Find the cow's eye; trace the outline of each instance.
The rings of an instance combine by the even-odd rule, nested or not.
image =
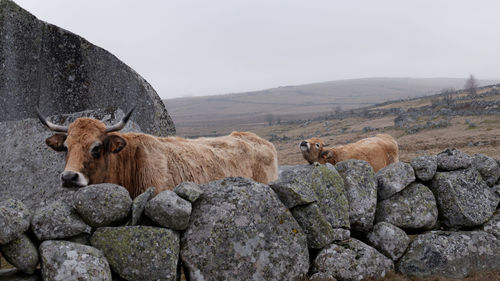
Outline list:
[[[95,146],[92,150],[91,153],[94,158],[99,158],[101,153],[101,150],[102,146],[100,145]]]
[[[320,148],[320,144],[318,143],[315,144],[316,148]]]

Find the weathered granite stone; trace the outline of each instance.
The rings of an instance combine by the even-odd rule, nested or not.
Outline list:
[[[184,265],[185,272],[189,280],[292,280],[300,280],[308,273],[309,261],[309,256],[306,236],[289,211],[278,198],[276,194],[266,185],[242,178],[228,178],[200,185],[205,194],[194,203],[189,225],[181,239],[181,259]]]
[[[433,194],[429,188],[419,183],[413,183],[397,194],[388,199],[378,202],[377,208],[376,219],[377,223],[383,221],[404,229],[409,230],[431,229],[436,224],[438,217],[438,212],[436,200]]]
[[[33,232],[39,241],[48,240],[67,238],[84,233],[90,233],[92,228],[81,219],[73,208],[63,202],[57,201],[47,206],[40,208],[36,210],[32,220],[31,225]]]
[[[38,250],[33,242],[23,233],[19,238],[6,244],[0,246],[1,253],[9,263],[13,265],[20,270],[27,274],[33,274],[38,264],[39,260]]]
[[[95,247],[103,251],[113,271],[119,274],[121,277],[131,281],[154,280],[177,280],[177,270],[179,251],[179,234],[172,230],[147,226],[127,226],[123,227],[105,227],[97,229],[91,239],[91,244]]]
[[[344,188],[349,204],[349,218],[352,230],[363,232],[368,232],[372,229],[375,216],[377,199],[377,188],[372,167],[365,161],[359,160],[347,160],[336,164],[335,167],[337,169],[344,181]]]
[[[378,279],[384,276],[388,272],[394,269],[394,265],[392,261],[371,247],[358,240],[352,238],[348,241],[336,244],[332,244],[328,247],[320,251],[313,263],[312,268],[313,273],[322,272],[340,280],[353,281],[362,280],[370,278]]]
[[[168,228],[175,230],[184,230],[188,225],[192,207],[190,202],[183,199],[174,192],[169,190],[167,190],[160,193],[152,199],[146,204],[145,213],[148,217],[162,226]]]
[[[492,158],[482,154],[475,154],[473,157],[472,164],[478,171],[481,175],[482,178],[486,183],[490,187],[494,186],[500,177],[500,167],[496,160]]]
[[[477,171],[473,168],[447,172],[437,172],[432,181],[431,188],[436,198],[440,215],[444,224],[449,227],[468,227],[480,225],[484,223],[491,217],[497,206],[500,200],[493,190],[486,185]]]
[[[440,276],[450,278],[463,278],[473,272],[482,271],[491,271],[500,270],[500,240],[496,239],[493,235],[482,231],[462,232],[432,231],[427,233],[420,235],[411,243],[407,251],[397,264],[397,270],[405,275],[420,277],[431,276]]]
[[[415,176],[414,171],[411,165],[403,162],[397,162],[383,168],[377,172],[375,176],[377,180],[378,186],[377,192],[379,200],[383,200],[389,198],[393,195],[402,190],[411,183],[415,181]]]
[[[0,269],[0,281],[40,281],[42,280],[40,275],[38,271],[36,274],[27,274],[17,269]]]
[[[380,222],[375,225],[372,232],[369,233],[367,237],[372,246],[379,251],[394,261],[396,261],[403,255],[407,248],[409,244],[410,240],[406,233],[401,229],[389,223],[384,222]]]
[[[308,247],[314,249],[320,249],[330,244],[336,237],[333,229],[331,225],[324,216],[316,203],[310,203],[312,204],[298,206],[292,209],[291,210],[293,216],[307,235]]]
[[[92,247],[65,241],[55,241],[49,240],[42,243],[39,248],[41,260],[42,276],[44,280],[58,281],[79,280],[111,281],[112,277],[108,262],[101,251]]]
[[[31,217],[31,213],[22,202],[16,199],[9,199],[4,201],[0,202],[0,244],[5,244],[10,242],[18,238],[29,228]]]
[[[432,179],[437,169],[437,156],[433,155],[431,156],[420,156],[415,158],[411,160],[411,163],[410,163],[414,170],[416,178],[417,178],[422,181],[428,181]]]
[[[108,226],[114,223],[122,222],[128,215],[132,205],[132,200],[127,190],[119,185],[111,184],[104,184],[91,185],[79,189],[74,195],[74,206],[76,210],[85,221],[90,225],[94,227]]]
[[[492,234],[498,239],[500,239],[500,212],[498,211],[496,211],[492,217],[481,227],[481,230]]]
[[[77,243],[84,245],[90,246],[91,245],[90,241],[91,235],[86,233],[84,233],[65,239],[66,240],[70,242]]]
[[[189,201],[193,204],[203,193],[203,192],[199,187],[198,185],[192,182],[183,182],[175,187],[173,191],[182,198]]]
[[[445,171],[449,171],[468,168],[472,162],[472,158],[468,155],[454,148],[448,148],[437,155],[437,164],[438,170]]]
[[[322,272],[318,272],[309,277],[308,281],[338,281],[334,277],[329,274]]]
[[[295,166],[279,166],[279,179],[276,181],[270,184],[271,188],[275,191],[279,198],[287,208],[291,209],[296,206],[309,204],[318,201],[317,195],[314,192],[310,187],[310,176],[312,169],[312,165],[299,165]]]
[[[146,205],[150,199],[154,196],[155,192],[155,187],[151,187],[146,190],[146,191],[139,195],[133,200],[132,205],[131,212],[132,210],[132,215],[131,219],[128,224],[129,225],[133,226],[138,224],[145,209]]]

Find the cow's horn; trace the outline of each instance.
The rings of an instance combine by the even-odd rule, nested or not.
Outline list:
[[[46,119],[40,112],[37,106],[36,109],[36,110],[38,117],[42,124],[43,124],[49,128],[51,130],[56,132],[60,132],[67,133],[68,131],[68,127],[66,126],[62,126],[54,124],[47,120]]]
[[[130,117],[136,106],[134,106],[123,118],[120,122],[112,126],[108,127],[106,127],[106,132],[111,132],[118,131],[124,128],[128,121]]]

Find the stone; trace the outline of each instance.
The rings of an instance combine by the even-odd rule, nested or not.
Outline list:
[[[136,111],[131,118],[147,133],[162,136],[175,134],[175,127],[162,101],[149,83],[132,69],[107,51],[92,44],[83,38],[66,30],[39,20],[28,12],[9,0],[1,0],[0,5],[0,45],[2,49],[0,56],[0,100],[0,121],[10,121],[36,117],[35,107],[47,116],[93,109],[120,108],[125,111],[136,105]]]
[[[23,272],[27,274],[33,274],[38,264],[39,260],[39,256],[37,248],[33,242],[23,233],[19,238],[6,244],[0,246],[2,254],[8,262]]]
[[[305,205],[319,201],[315,193],[310,187],[310,175],[313,167],[309,165],[297,165],[295,166],[279,166],[279,177],[277,181],[271,183],[270,187],[275,191],[279,198],[288,209],[291,209],[296,206]]]
[[[473,272],[484,271],[491,271],[500,270],[500,240],[496,239],[493,235],[482,231],[462,232],[436,231],[433,231],[417,236],[415,240],[411,243],[407,251],[397,264],[398,271],[405,275],[419,277],[424,277],[428,276],[454,278],[460,279],[464,278]]]
[[[128,192],[124,187],[114,184],[104,183],[106,184],[100,184],[90,185],[79,189],[74,195],[74,207],[83,219],[92,227],[97,227],[106,226],[122,222],[127,218],[132,205],[132,200]]]
[[[123,278],[131,281],[140,280],[177,280],[177,271],[179,251],[179,233],[168,229],[146,226],[125,226],[123,227],[106,227],[98,228],[91,238],[91,244],[98,249],[102,250],[113,271]]]
[[[312,265],[312,270],[313,274],[322,273],[329,275],[340,280],[352,281],[363,280],[371,278],[376,279],[382,278],[387,273],[394,269],[394,264],[391,260],[375,250],[375,249],[356,239],[352,238],[342,243],[332,244],[328,247],[321,250]]]
[[[84,233],[65,239],[66,240],[74,243],[78,243],[80,244],[89,246],[91,245],[90,242],[91,234]]]
[[[401,162],[397,162],[383,168],[377,172],[375,176],[378,184],[378,190],[377,192],[379,200],[383,200],[389,198],[402,190],[411,183],[415,181],[415,176],[414,171],[411,165],[407,163]]]
[[[388,199],[378,202],[376,216],[376,222],[385,222],[390,223],[400,228],[413,231],[416,230],[424,230],[433,228],[436,224],[438,217],[438,210],[436,200],[431,190],[422,184],[418,183],[413,183],[397,194]]]
[[[438,170],[443,171],[450,171],[460,169],[465,169],[471,166],[472,158],[468,155],[454,148],[448,148],[437,155],[437,164]]]
[[[496,211],[493,215],[481,228],[481,230],[485,231],[485,232],[493,234],[497,239],[500,239],[500,212],[498,211]]]
[[[49,205],[36,210],[31,223],[32,230],[36,237],[40,241],[68,238],[79,234],[86,233],[91,234],[91,227],[84,222],[78,215],[72,206],[67,205],[63,202],[57,201]]]
[[[335,234],[333,229],[330,223],[326,219],[322,213],[320,209],[316,203],[310,203],[312,204],[298,206],[292,209],[291,210],[293,216],[307,235],[308,247],[312,249],[320,249],[328,245],[335,240]]]
[[[479,174],[474,168],[469,168],[455,171],[445,172],[437,172],[432,181],[431,188],[436,198],[440,216],[444,224],[449,227],[459,228],[462,227],[471,227],[480,225],[484,223],[491,217],[499,202],[499,197],[488,187]]]
[[[437,156],[433,155],[431,156],[420,156],[413,159],[412,159],[410,164],[413,168],[415,173],[416,178],[422,181],[427,181],[431,180],[434,176],[437,169]]]
[[[4,201],[0,202],[0,244],[5,244],[10,242],[20,237],[24,232],[28,230],[30,224],[31,218],[31,213],[22,202],[16,199],[9,199]]]
[[[333,231],[334,234],[333,235],[334,238],[333,239],[334,242],[339,241],[343,241],[348,239],[351,237],[350,232],[350,230],[339,228],[334,228]]]
[[[309,277],[308,281],[335,281],[338,279],[336,279],[329,274],[321,272],[318,272]]]
[[[112,279],[110,267],[106,259],[101,251],[92,247],[65,241],[57,241],[49,240],[43,242],[39,247],[43,280],[59,281],[76,280],[80,280],[111,281]]]
[[[153,197],[155,193],[155,187],[151,187],[146,190],[146,191],[139,195],[133,200],[131,209],[132,215],[132,217],[128,224],[129,225],[133,226],[138,224],[145,209],[147,202]]]
[[[309,267],[309,256],[306,235],[288,210],[279,199],[275,192],[266,185],[242,178],[227,178],[200,185],[204,193],[194,204],[188,228],[184,232],[181,239],[181,257],[186,275],[192,280],[285,280],[298,281],[305,277]]]
[[[356,231],[365,233],[370,231],[372,229],[375,216],[377,199],[377,188],[372,167],[365,161],[358,160],[346,160],[336,164],[335,167],[340,174],[344,181],[344,188],[349,204],[349,217],[351,229]]]
[[[174,192],[169,190],[161,192],[147,203],[145,210],[146,216],[162,226],[168,228],[175,230],[184,230],[188,225],[192,209],[191,203],[188,201],[183,199]]]
[[[496,160],[492,158],[482,154],[475,154],[473,157],[472,164],[478,171],[481,175],[482,179],[486,182],[487,186],[493,187],[498,180],[500,176],[500,167]]]
[[[199,187],[198,185],[192,182],[183,182],[175,187],[173,191],[182,198],[189,201],[189,202],[194,203],[203,193],[203,192]]]
[[[35,274],[31,275],[24,273],[17,269],[0,269],[0,281],[40,281],[42,280],[39,274]]]
[[[401,229],[389,223],[384,222],[380,222],[375,225],[372,232],[369,233],[367,237],[371,245],[386,256],[390,258],[394,261],[397,261],[405,252],[409,244],[410,240],[407,234]]]

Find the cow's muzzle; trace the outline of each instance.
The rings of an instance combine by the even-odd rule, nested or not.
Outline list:
[[[65,171],[61,174],[62,186],[70,188],[75,187],[83,187],[88,185],[88,181],[83,174],[79,173],[80,172],[69,171]]]
[[[309,151],[310,146],[308,142],[306,141],[302,141],[299,145],[300,150],[303,151]]]

